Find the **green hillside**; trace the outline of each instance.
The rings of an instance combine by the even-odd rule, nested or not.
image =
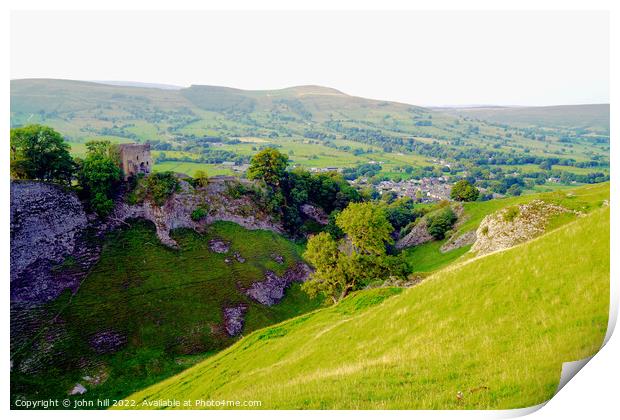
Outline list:
[[[254,302],[240,290],[263,279],[267,269],[280,276],[300,260],[298,245],[273,232],[257,230],[251,231],[229,222],[216,222],[203,235],[187,229],[171,232],[181,249],[177,250],[166,247],[159,242],[152,224],[138,220],[124,229],[109,234],[100,258],[73,297],[69,290],[42,310],[11,312],[15,320],[37,321],[40,326],[34,339],[10,350],[14,368],[11,377],[11,395],[33,399],[66,398],[67,392],[77,383],[82,383],[89,391],[79,399],[119,398],[172,375],[234,342],[239,337],[229,337],[223,324],[223,308],[241,304],[247,307],[242,335],[314,309],[321,303],[317,300],[310,300],[297,283],[290,286],[281,302],[270,307]],[[216,253],[211,249],[210,240],[221,240],[231,245],[228,253]],[[56,269],[71,271],[73,261],[68,259]],[[102,337],[103,347],[92,344],[95,337]],[[85,375],[94,378],[89,382],[84,380]],[[274,256],[283,258],[279,263]]]
[[[556,390],[563,362],[577,360],[592,355],[601,345],[607,326],[609,290],[609,209],[606,205],[526,244],[445,268],[416,286],[398,293],[395,289],[375,289],[356,293],[335,306],[310,313],[268,328],[256,331],[225,350],[178,375],[128,397],[142,407],[159,400],[260,400],[264,409],[282,408],[395,409],[504,409],[531,406],[549,399]]]
[[[608,135],[601,134],[601,124],[609,120],[608,110],[596,108],[582,118],[581,113],[561,114],[571,123],[557,128],[551,124],[542,128],[505,125],[452,114],[407,104],[367,99],[348,95],[335,89],[318,86],[301,86],[277,90],[251,91],[215,86],[194,86],[177,90],[48,79],[11,80],[11,127],[35,123],[49,125],[62,133],[70,142],[75,156],[83,153],[83,143],[89,139],[104,138],[119,142],[151,142],[156,159],[156,169],[169,169],[174,163],[195,163],[182,170],[214,169],[211,165],[229,161],[244,163],[260,148],[271,145],[288,154],[292,164],[308,168],[350,167],[369,162],[381,162],[381,174],[392,177],[412,177],[405,167],[426,168],[420,176],[441,175],[446,162],[451,162],[453,175],[464,174],[467,164],[484,165],[503,170],[505,165],[513,165],[512,171],[533,172],[526,165],[541,159],[555,159],[552,164],[564,164],[563,170],[574,173],[589,172],[608,173],[609,148]],[[184,152],[184,157],[174,156],[172,152]]]
[[[602,183],[582,187],[543,193],[530,194],[516,197],[510,197],[480,202],[472,202],[464,203],[464,214],[462,222],[456,231],[457,236],[477,229],[484,217],[506,207],[527,203],[535,199],[541,200],[548,203],[558,205],[577,212],[587,213],[600,207],[605,200],[609,200],[610,188],[608,183]],[[468,258],[467,252],[471,246],[466,246],[444,253],[440,249],[449,239],[433,241],[403,250],[404,256],[413,268],[416,274],[425,276],[452,263],[460,258]],[[555,227],[577,218],[576,214],[569,213],[550,219],[549,228]]]
[[[609,104],[587,104],[581,105],[546,106],[540,107],[486,107],[456,108],[446,109],[449,113],[500,123],[519,126],[530,126],[572,128],[591,129],[604,134],[609,134],[610,110]]]

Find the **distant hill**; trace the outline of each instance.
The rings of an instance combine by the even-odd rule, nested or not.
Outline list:
[[[511,125],[526,126],[593,129],[605,133],[609,133],[610,115],[610,104],[587,104],[585,105],[569,105],[534,107],[474,107],[452,108],[434,108],[435,110],[482,120]]]
[[[172,85],[168,84],[148,83],[141,82],[123,81],[102,81],[94,80],[91,82],[97,83],[116,86],[139,87],[152,88],[170,90],[179,90],[183,88],[182,86]]]
[[[547,401],[556,392],[563,363],[591,356],[600,348],[607,328],[609,289],[609,207],[597,200],[591,213],[531,241],[507,250],[452,265],[414,287],[402,290],[381,288],[361,291],[330,308],[318,310],[254,332],[224,351],[171,378],[128,397],[137,401],[136,407],[147,408],[157,400],[219,400],[262,401],[261,409],[508,409],[532,406]],[[609,186],[599,185],[576,190],[573,195],[555,195],[573,203],[599,196]]]
[[[446,168],[445,161],[464,168],[468,164],[510,165],[539,162],[535,159],[554,159],[572,165],[583,162],[589,167],[597,166],[597,171],[607,171],[609,156],[609,110],[607,105],[533,108],[507,108],[429,109],[414,105],[352,96],[333,88],[309,85],[272,90],[246,90],[217,86],[195,85],[186,88],[172,89],[132,82],[108,82],[112,84],[50,79],[11,80],[11,127],[37,123],[48,125],[59,131],[70,143],[75,156],[84,153],[84,141],[103,137],[115,142],[152,142],[156,162],[155,169],[181,171],[191,175],[199,169],[215,173],[232,174],[230,169],[211,166],[225,162],[247,163],[257,150],[268,145],[280,148],[289,155],[292,164],[306,168],[351,167],[370,162],[381,162],[383,175],[405,174],[403,167],[425,168],[426,177]]]

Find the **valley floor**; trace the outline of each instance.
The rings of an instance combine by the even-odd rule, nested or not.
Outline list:
[[[259,400],[263,409],[503,409],[532,406],[550,399],[556,391],[563,362],[578,360],[594,354],[600,347],[607,328],[609,303],[609,207],[599,203],[590,213],[525,244],[443,269],[416,286],[402,291],[395,289],[376,289],[359,292],[330,308],[319,310],[253,333],[227,349],[182,373],[128,397],[143,409],[154,401],[166,399],[191,400]]]

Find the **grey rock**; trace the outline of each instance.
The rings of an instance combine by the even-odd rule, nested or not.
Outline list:
[[[256,204],[249,195],[233,199],[225,194],[230,182],[240,182],[248,185],[255,185],[248,181],[240,181],[233,177],[210,177],[208,186],[195,189],[185,180],[180,180],[180,191],[172,195],[162,206],[158,206],[148,201],[135,205],[131,205],[121,200],[117,201],[115,209],[108,219],[109,228],[118,227],[130,219],[141,218],[151,221],[155,224],[158,237],[163,244],[176,249],[178,245],[170,236],[170,230],[178,228],[188,228],[203,231],[206,226],[216,221],[227,221],[235,223],[248,229],[258,229],[269,230],[279,233],[285,233],[284,229],[280,223],[274,220],[272,216],[260,210]],[[204,207],[209,209],[207,216],[198,221],[191,220],[191,214],[197,207]]]
[[[90,346],[93,350],[99,354],[103,354],[112,353],[118,350],[126,344],[126,340],[125,336],[119,333],[112,331],[104,331],[96,334],[90,338],[89,342]]]
[[[302,214],[322,225],[327,225],[329,221],[329,217],[322,208],[309,204],[303,204],[300,208]]]
[[[232,337],[238,335],[242,332],[244,324],[244,316],[247,311],[248,307],[245,303],[230,307],[223,308],[224,327],[228,335]]]
[[[84,386],[79,383],[76,383],[76,384],[68,394],[71,395],[81,395],[87,392],[87,390]]]
[[[440,248],[440,252],[445,253],[474,243],[476,239],[476,231],[472,230],[459,235],[455,234],[446,241]]]
[[[427,218],[426,216],[416,222],[417,223],[408,234],[396,242],[396,249],[402,249],[423,244],[434,240],[433,236],[428,232],[427,223]],[[463,204],[457,202],[450,205],[450,206],[454,213],[457,217],[457,221],[453,227],[456,230],[466,221]]]
[[[230,248],[230,244],[221,240],[217,239],[213,239],[209,241],[209,248],[214,252],[218,253],[223,254],[228,252]]]
[[[509,248],[532,239],[544,233],[548,221],[552,216],[569,212],[579,215],[580,213],[557,205],[538,200],[534,200],[526,204],[506,208],[485,217],[476,231],[476,240],[470,251],[476,254],[482,255]]]
[[[259,282],[255,282],[244,292],[252,299],[264,305],[271,306],[281,301],[284,296],[285,291],[288,286],[294,282],[303,282],[308,278],[312,271],[308,265],[304,263],[299,262],[284,273],[281,277],[270,271],[266,272],[264,280]]]
[[[426,217],[417,222],[410,232],[396,243],[396,249],[402,249],[418,245],[435,240],[432,236],[428,231]]]
[[[88,227],[88,220],[83,207],[75,193],[61,186],[47,183],[27,181],[11,181],[10,226],[11,298],[11,302],[45,302],[55,299],[66,287],[75,290],[79,284],[80,278],[74,275],[60,275],[54,272],[53,268],[59,265],[70,255],[76,255],[76,269],[84,269],[91,261],[83,240]],[[98,256],[98,252],[94,256],[95,261]]]

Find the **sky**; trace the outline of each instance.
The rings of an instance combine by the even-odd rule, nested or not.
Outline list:
[[[188,86],[192,84],[220,85],[246,89],[272,89],[311,84],[332,87],[352,95],[427,106],[466,105],[539,105],[609,103],[609,12],[559,11],[554,12],[402,11],[370,12],[251,12],[247,11],[137,12],[31,12],[11,12],[10,78],[56,78],[80,80],[120,80]]]

